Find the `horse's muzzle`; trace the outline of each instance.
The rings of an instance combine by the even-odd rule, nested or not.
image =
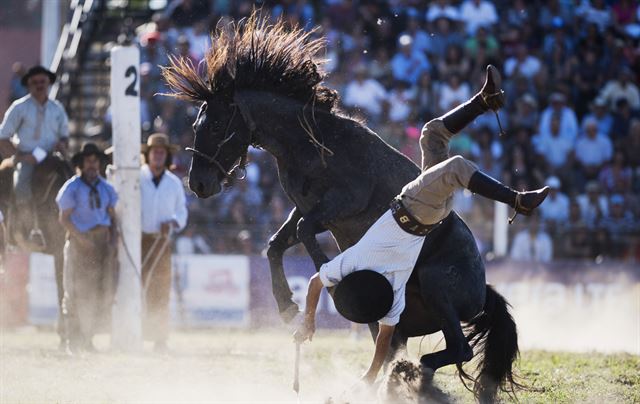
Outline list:
[[[206,178],[201,178],[200,176],[192,174],[189,175],[189,188],[200,198],[207,198],[220,192],[221,190],[221,186],[219,180],[214,176],[210,176]]]

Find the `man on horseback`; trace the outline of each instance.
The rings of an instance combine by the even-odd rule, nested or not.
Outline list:
[[[449,140],[480,115],[490,110],[496,111],[504,105],[504,93],[501,89],[501,77],[496,68],[489,64],[484,85],[480,91],[468,101],[444,115],[429,122],[423,127],[420,143],[422,154],[422,173],[414,180],[406,185],[392,203],[390,208],[375,222],[358,242],[324,265],[310,280],[303,324],[294,335],[298,342],[311,338],[315,330],[315,314],[322,287],[334,287],[334,302],[339,312],[350,321],[365,323],[380,322],[373,361],[362,379],[367,382],[373,382],[388,353],[395,328],[405,307],[405,295],[406,285],[419,256],[426,235],[440,224],[451,213],[453,192],[457,189],[466,188],[475,193],[507,204],[515,209],[516,213],[528,215],[544,200],[548,192],[548,187],[529,192],[520,192],[507,187],[479,170],[476,165],[460,156],[449,157]],[[471,348],[467,345],[464,349],[466,361],[472,358]],[[423,363],[424,368],[431,365]]]
[[[13,102],[6,112],[0,128],[0,156],[4,158],[13,156],[15,164],[14,181],[15,197],[21,223],[25,223],[30,230],[29,241],[37,247],[43,244],[44,240],[33,231],[34,204],[32,190],[32,182],[33,174],[37,165],[44,161],[49,154],[57,150],[66,156],[67,140],[69,135],[67,115],[63,107],[59,102],[48,97],[49,87],[57,78],[54,73],[41,66],[34,66],[28,70],[22,79],[22,84],[29,89],[29,94]]]

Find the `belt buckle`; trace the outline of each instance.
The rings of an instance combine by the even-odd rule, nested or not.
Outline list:
[[[398,198],[394,198],[391,203],[391,207],[392,213],[396,213],[401,209],[402,205],[399,199]]]

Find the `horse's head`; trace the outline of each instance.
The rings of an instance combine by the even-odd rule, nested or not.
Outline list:
[[[221,192],[221,184],[226,180],[231,180],[235,174],[236,170],[244,165],[248,147],[251,142],[251,131],[245,123],[241,111],[243,107],[231,96],[223,97],[213,97],[202,103],[197,117],[193,125],[195,134],[194,147],[187,149],[193,153],[189,174],[189,187],[199,198],[205,198]]]

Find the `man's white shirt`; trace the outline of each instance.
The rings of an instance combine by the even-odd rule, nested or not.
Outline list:
[[[16,134],[18,141],[17,147],[20,151],[29,153],[38,147],[49,153],[59,141],[69,136],[68,119],[63,106],[56,100],[50,99],[44,104],[38,103],[30,94],[13,102],[6,112],[0,127],[0,139],[10,139]]]
[[[148,165],[144,165],[141,169],[140,181],[142,204],[142,231],[145,233],[158,233],[163,222],[174,220],[178,223],[178,231],[182,230],[186,224],[188,215],[186,203],[186,198],[183,185],[179,178],[166,169],[157,187],[153,181],[153,175]]]
[[[390,283],[394,293],[394,297],[391,309],[378,323],[391,326],[397,324],[405,307],[405,294],[406,286],[420,253],[425,237],[413,235],[401,229],[393,217],[391,211],[387,210],[369,229],[359,241],[329,262],[322,265],[319,272],[319,277],[324,287],[336,286],[346,275],[359,270],[371,270],[382,274]]]

